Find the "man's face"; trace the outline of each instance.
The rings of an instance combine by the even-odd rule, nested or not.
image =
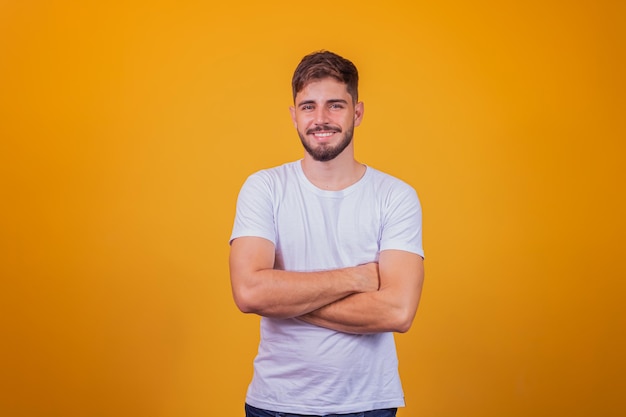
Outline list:
[[[312,158],[318,161],[329,161],[335,158],[340,154],[351,144],[354,127],[360,124],[363,113],[363,106],[361,102],[355,105],[351,96],[347,91],[346,85],[332,78],[326,78],[309,82],[296,96],[294,106],[290,108],[292,119],[305,149]]]

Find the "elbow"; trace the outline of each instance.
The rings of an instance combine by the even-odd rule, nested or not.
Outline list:
[[[231,271],[231,289],[234,302],[237,307],[242,313],[249,314],[259,314],[261,307],[262,292],[261,292],[258,284],[255,285],[256,280],[249,275],[240,274],[236,274]]]
[[[407,309],[402,309],[399,311],[397,311],[392,320],[391,327],[393,332],[400,333],[406,333],[411,328],[415,315],[415,311],[410,311]]]
[[[394,332],[399,333],[407,333],[410,328],[412,323],[410,322],[401,322],[403,323],[398,323],[395,327]]]
[[[258,307],[255,302],[255,298],[253,294],[249,291],[239,288],[241,289],[233,289],[233,298],[236,305],[239,310],[243,313],[249,314],[258,313]]]
[[[262,316],[277,318],[289,318],[294,316],[292,315],[288,315],[277,306],[275,304],[267,302],[258,292],[250,288],[239,288],[233,291],[233,298],[237,307],[242,313],[249,314],[254,314]]]
[[[400,333],[406,333],[410,329],[412,322],[403,321],[395,324],[393,328],[393,332]]]
[[[235,298],[235,303],[238,309],[243,313],[248,314],[252,314],[256,312],[256,310],[250,305],[236,299]]]

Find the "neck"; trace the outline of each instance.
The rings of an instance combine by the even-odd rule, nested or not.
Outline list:
[[[322,162],[314,160],[310,155],[306,154],[301,164],[305,175],[309,181],[319,188],[327,190],[336,191],[344,189],[357,182],[364,174],[366,170],[365,166],[354,159],[354,156],[345,152],[330,161]]]

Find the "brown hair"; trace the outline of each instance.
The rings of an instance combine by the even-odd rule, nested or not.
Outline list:
[[[346,84],[347,90],[356,104],[358,97],[358,71],[354,64],[350,61],[332,52],[323,50],[307,55],[301,60],[294,73],[292,80],[292,89],[294,102],[297,94],[310,82],[329,77]]]

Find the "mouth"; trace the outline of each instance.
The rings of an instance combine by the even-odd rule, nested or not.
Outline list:
[[[308,130],[307,133],[308,135],[312,135],[318,140],[323,140],[329,138],[335,134],[341,132],[341,129],[332,127],[334,128],[324,127],[326,128],[317,128]]]
[[[329,137],[335,134],[335,132],[316,132],[313,134],[316,138],[320,138],[320,139]]]

